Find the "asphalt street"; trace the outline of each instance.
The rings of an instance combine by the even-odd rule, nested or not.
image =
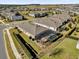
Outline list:
[[[0,59],[7,59],[7,57],[5,47],[3,36],[3,30],[6,26],[5,27],[2,23],[2,25],[0,25]]]
[[[0,24],[0,59],[7,59],[6,51],[5,46],[3,35],[3,31],[5,28],[18,26],[20,23],[19,22],[17,23],[16,22],[12,23],[8,24],[10,25]]]

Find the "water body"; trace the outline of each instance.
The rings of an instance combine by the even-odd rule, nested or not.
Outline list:
[[[37,54],[36,56],[37,52],[24,40],[19,34],[16,34],[16,35],[18,38],[22,43],[28,50],[33,58],[31,59],[38,59]]]

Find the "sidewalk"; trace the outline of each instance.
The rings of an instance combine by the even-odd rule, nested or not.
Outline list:
[[[0,20],[0,22],[3,22],[1,23],[6,24],[2,21],[4,20]]]
[[[6,43],[6,39],[4,35],[4,38],[5,48],[7,56],[8,59],[10,59],[8,52]],[[5,36],[5,31],[3,29],[3,33]]]
[[[10,44],[14,54],[16,58],[17,59],[22,59],[21,55],[19,53],[16,48],[12,38],[10,33],[9,30],[10,29],[6,29],[8,37],[9,37]]]

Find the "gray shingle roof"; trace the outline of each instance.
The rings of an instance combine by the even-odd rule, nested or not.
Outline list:
[[[27,22],[25,22],[20,24],[19,23],[19,27],[23,29],[25,31],[35,36],[37,34],[43,31],[47,30],[47,28],[41,27],[37,25]]]
[[[62,23],[63,22],[70,18],[70,16],[69,15],[61,14],[62,15],[58,14],[60,15],[49,16],[51,17],[39,18],[37,19],[32,22],[26,22],[19,24],[19,27],[23,29],[25,31],[33,35],[34,36],[35,36],[44,31],[48,30],[49,29],[38,25],[35,25],[33,22],[39,23],[49,26],[56,28],[59,27]]]
[[[56,28],[60,26],[61,25],[63,24],[61,23],[67,20],[71,18],[70,17],[69,15],[64,13],[65,14],[59,14],[48,17],[40,18],[37,19],[33,22],[43,24],[48,26]]]
[[[25,22],[20,24],[19,23],[19,27],[23,29],[24,31],[28,32],[33,35],[35,35],[35,28],[36,26],[27,22]]]

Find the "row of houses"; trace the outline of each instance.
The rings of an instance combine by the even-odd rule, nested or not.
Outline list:
[[[68,22],[66,21],[71,20],[71,18],[68,14],[64,13],[62,14],[55,14],[55,15],[43,18],[39,19],[41,18],[36,19],[34,22],[34,24],[44,27],[45,27],[54,31],[58,31],[56,30],[62,25],[64,25],[64,22]]]
[[[44,12],[46,13],[29,13],[29,17],[30,16],[37,18],[48,16],[48,13]]]
[[[53,10],[55,8],[30,8],[26,10],[35,11],[44,11]]]
[[[16,10],[23,11],[45,11],[56,10],[58,8],[54,7],[45,7],[37,6],[32,8],[31,6],[27,7],[29,6],[21,6],[15,9],[18,9]]]
[[[23,20],[23,16],[18,13],[16,10],[16,12],[12,11],[14,12],[7,10],[9,11],[6,10],[4,11],[2,11],[1,15],[5,17],[7,19],[8,19],[12,21],[19,20]]]

